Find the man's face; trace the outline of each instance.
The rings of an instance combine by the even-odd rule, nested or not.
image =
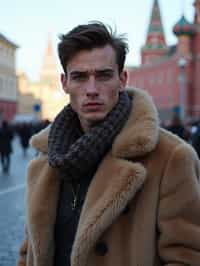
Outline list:
[[[78,114],[82,128],[86,131],[100,121],[103,120],[116,104],[118,100],[120,90],[124,89],[126,84],[127,76],[126,72],[118,73],[118,66],[116,62],[116,54],[114,50],[109,44],[102,48],[95,48],[89,51],[87,50],[83,50],[76,54],[69,62],[66,67],[67,75],[61,74],[61,81],[65,92],[70,95],[70,100],[73,110]]]

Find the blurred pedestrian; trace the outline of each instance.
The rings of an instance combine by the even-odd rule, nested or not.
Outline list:
[[[191,141],[192,146],[193,146],[197,153],[200,159],[200,121],[196,126],[195,132],[192,134]]]
[[[20,139],[20,143],[22,148],[24,157],[27,155],[27,151],[29,146],[29,142],[31,135],[31,125],[27,123],[23,123],[19,126],[18,130],[18,134]]]
[[[10,167],[10,160],[11,162],[10,156],[12,152],[12,145],[13,133],[10,126],[9,126],[8,122],[4,120],[0,129],[0,148],[1,164],[3,172],[4,173],[9,173]]]
[[[170,124],[167,128],[168,130],[181,138],[187,141],[189,141],[190,135],[189,130],[187,130],[187,129],[184,125],[179,115],[178,114],[174,114],[172,118],[172,120]]]

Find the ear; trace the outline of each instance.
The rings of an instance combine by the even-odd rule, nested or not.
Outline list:
[[[124,90],[126,86],[128,77],[128,74],[126,70],[123,70],[120,75],[120,91]]]
[[[67,79],[66,74],[62,73],[60,77],[60,82],[61,80],[62,87],[65,93],[68,93],[67,84]]]

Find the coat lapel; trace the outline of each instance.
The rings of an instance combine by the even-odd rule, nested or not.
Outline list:
[[[146,170],[141,163],[135,163],[132,161],[139,161],[140,156],[144,156],[155,148],[159,138],[159,121],[157,112],[150,96],[142,90],[134,89],[128,91],[133,97],[133,107],[128,120],[124,127],[114,141],[111,151],[104,159],[96,173],[90,186],[83,206],[76,236],[72,251],[71,261],[73,266],[86,266],[88,255],[101,235],[114,221],[120,214],[130,200],[133,199],[137,192],[143,185],[147,175]],[[40,173],[40,166],[37,174],[33,163],[31,176],[37,177],[34,182],[38,182],[34,187],[29,183],[30,193],[29,205],[31,210],[29,218],[29,226],[33,236],[32,243],[35,243],[35,248],[40,258],[43,258],[44,264],[37,265],[50,265],[44,259],[47,255],[49,248],[53,250],[53,246],[44,242],[53,243],[53,227],[55,220],[56,207],[59,190],[59,183],[54,172],[47,164],[47,172]],[[48,128],[33,137],[31,141],[32,146],[38,149],[43,153],[47,153],[49,128]],[[51,192],[48,188],[56,191]],[[43,186],[40,185],[43,179]]]
[[[113,157],[109,155],[103,161],[94,178],[87,194],[81,215],[78,228],[72,252],[72,266],[86,265],[88,255],[101,235],[113,222],[121,213],[129,201],[135,196],[136,192],[140,189],[144,182],[146,177],[146,172],[144,167],[139,163],[133,163],[129,161]]]
[[[51,266],[53,261],[54,249],[54,229],[59,191],[60,180],[57,171],[49,166],[47,160],[47,156],[43,155],[33,161],[29,167],[28,175],[27,198],[27,221],[28,219],[27,229],[30,241],[32,245],[32,249],[35,261],[34,265],[43,266],[47,265]]]

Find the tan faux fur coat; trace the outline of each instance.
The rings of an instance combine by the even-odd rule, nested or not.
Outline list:
[[[88,190],[83,207],[71,256],[71,266],[156,266],[160,265],[171,266],[200,266],[200,189],[199,180],[200,166],[196,154],[190,146],[165,130],[159,129],[157,113],[150,97],[144,92],[138,89],[129,91],[134,95],[134,106],[131,114],[126,124],[113,143],[112,149],[105,157],[98,169]],[[47,143],[49,129],[45,129],[37,135],[32,138],[32,145],[41,152],[39,156],[30,162],[27,183],[27,238],[21,247],[18,265],[35,266],[53,266],[54,246],[54,227],[60,180],[57,171],[48,165],[47,154]],[[99,242],[101,247],[101,252],[96,248]]]

